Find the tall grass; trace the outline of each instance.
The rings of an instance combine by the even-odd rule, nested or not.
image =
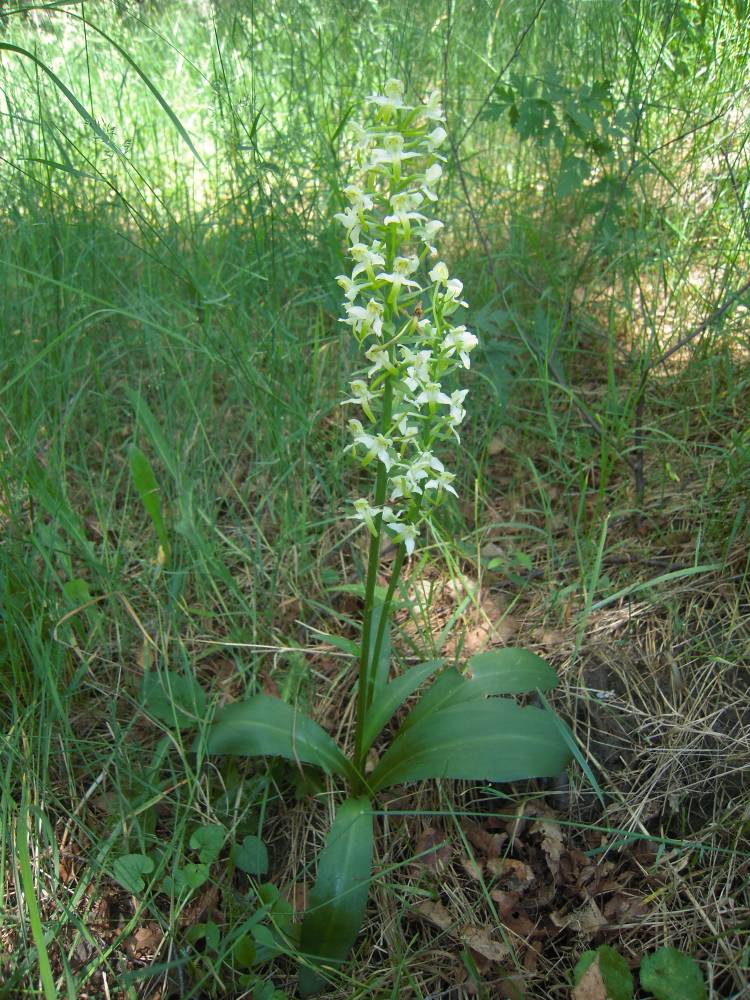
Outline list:
[[[45,948],[49,950],[60,996],[110,989],[144,997],[160,975],[186,995],[240,995],[242,970],[228,957],[196,964],[180,921],[187,897],[164,898],[162,876],[193,856],[188,842],[196,825],[220,819],[231,831],[282,837],[290,775],[214,775],[195,754],[194,736],[143,710],[143,672],[197,678],[212,703],[256,685],[341,708],[347,690],[341,660],[318,653],[310,629],[352,635],[350,595],[363,559],[344,514],[350,479],[338,399],[354,361],[337,317],[343,242],[332,219],[350,172],[346,125],[354,109],[390,75],[401,75],[414,95],[434,84],[444,89],[454,150],[444,178],[452,261],[463,276],[484,352],[475,372],[462,472],[475,502],[447,513],[422,575],[437,574],[431,555],[442,552],[455,577],[475,576],[485,591],[499,590],[541,630],[573,628],[575,655],[567,664],[570,696],[587,687],[586,644],[597,608],[634,582],[670,613],[669,628],[686,628],[685,597],[657,580],[727,566],[734,609],[730,635],[741,637],[747,616],[748,295],[724,306],[748,278],[748,15],[744,3],[516,1],[504,4],[392,2],[87,3],[22,5],[2,12],[0,132],[0,422],[0,789],[2,793],[0,996],[47,986]],[[146,454],[157,480],[170,544],[167,561],[132,480],[128,456],[134,443]],[[132,906],[111,876],[118,856],[159,850],[160,867]],[[367,996],[404,988],[427,991],[421,947],[414,945]],[[157,927],[159,973],[126,962],[125,942],[146,925]],[[225,875],[226,905],[237,927],[248,911]],[[742,638],[710,654],[737,664]],[[712,320],[672,358],[660,358],[707,319]],[[102,898],[112,919],[96,923]],[[480,603],[468,583],[465,609]]]

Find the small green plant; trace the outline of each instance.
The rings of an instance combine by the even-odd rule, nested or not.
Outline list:
[[[349,419],[352,442],[348,447],[365,471],[374,470],[374,493],[354,500],[353,515],[370,535],[359,659],[354,753],[348,757],[320,726],[286,702],[261,694],[221,710],[208,736],[208,753],[276,757],[316,766],[347,781],[350,795],[340,805],[318,864],[318,873],[301,929],[300,991],[305,997],[325,987],[329,973],[344,962],[362,924],[372,874],[374,797],[391,786],[427,779],[463,779],[502,782],[560,774],[571,758],[572,736],[548,707],[523,707],[507,696],[552,689],[559,681],[549,664],[528,651],[508,648],[471,657],[465,671],[445,667],[445,660],[435,660],[415,666],[390,681],[390,622],[394,596],[404,561],[414,552],[421,529],[449,492],[455,494],[454,477],[435,453],[440,446],[458,439],[467,390],[454,385],[459,370],[468,368],[477,337],[451,318],[463,307],[461,280],[452,277],[433,244],[443,224],[423,213],[437,198],[434,189],[442,174],[440,148],[447,137],[437,91],[421,106],[406,105],[402,83],[389,79],[382,94],[367,99],[376,108],[373,121],[355,131],[355,156],[364,180],[345,189],[349,205],[335,217],[345,226],[353,270],[337,279],[345,293],[345,318],[368,364],[364,376],[353,379],[345,407],[356,406],[360,416]],[[434,675],[438,675],[408,714],[372,772],[366,770],[368,753],[403,704]],[[379,593],[375,583],[385,535],[397,544],[388,587]]]
[[[704,978],[696,961],[673,947],[663,947],[643,957],[640,966],[640,984],[642,989],[657,1000],[705,1000],[706,992]],[[607,945],[602,945],[595,950],[586,951],[581,956],[574,971],[574,1000],[595,997],[605,1000],[631,1000],[634,996],[634,980],[628,963],[616,950]]]

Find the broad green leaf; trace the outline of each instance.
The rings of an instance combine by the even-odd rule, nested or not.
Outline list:
[[[245,756],[280,756],[289,760],[317,765],[329,773],[336,773],[350,779],[357,778],[354,768],[328,734],[315,722],[286,703],[266,695],[258,695],[246,701],[232,704],[219,711],[208,738],[207,751],[211,753]]]
[[[696,960],[672,947],[663,947],[643,959],[640,969],[640,980],[642,988],[650,992],[658,1000],[705,1000],[707,995],[704,978]]]
[[[151,520],[158,539],[165,555],[169,552],[169,538],[162,514],[161,503],[161,492],[150,464],[145,454],[138,447],[132,446],[129,453],[129,461],[132,479],[145,510]]]
[[[149,671],[143,677],[141,693],[145,708],[150,715],[168,725],[176,725],[180,730],[194,727],[206,712],[206,695],[195,678],[178,674],[171,671]]]
[[[192,834],[189,841],[190,848],[199,851],[199,861],[204,864],[210,864],[218,858],[226,837],[226,828],[221,824],[210,824],[197,828]]]
[[[603,987],[606,991],[607,1000],[632,1000],[634,992],[634,980],[627,962],[617,951],[607,945],[602,945],[595,950],[584,952],[579,959],[574,970],[574,982],[576,987],[596,984],[599,988]]]
[[[570,759],[570,752],[560,733],[559,722],[551,712],[533,707],[521,707],[510,699],[495,698],[454,705],[434,712],[398,735],[368,779],[373,793],[400,782],[445,778],[504,782],[536,777],[554,776],[563,771]]]
[[[135,895],[143,891],[145,887],[145,882],[142,876],[153,871],[154,863],[151,858],[143,854],[129,854],[117,858],[113,865],[113,875],[116,881],[127,891]]]
[[[398,709],[406,700],[433,672],[441,667],[446,661],[439,659],[420,664],[411,668],[380,689],[376,689],[372,704],[369,707],[364,728],[364,747],[368,749]]]
[[[301,951],[306,954],[312,966],[301,965],[299,975],[300,994],[305,998],[326,987],[327,981],[322,972],[322,965],[339,966],[345,960],[356,939],[364,917],[371,876],[373,841],[373,821],[370,801],[365,798],[350,798],[341,803],[324,847],[320,855],[316,883],[310,894],[308,907],[303,920],[301,936]]]
[[[454,669],[446,671],[437,678],[410,713],[403,725],[404,731],[432,713],[447,707],[496,695],[524,693],[538,689],[547,690],[555,687],[559,682],[557,675],[547,662],[525,649],[506,648],[479,654],[470,658],[465,673]]]
[[[234,844],[231,851],[232,859],[237,867],[244,872],[253,875],[264,875],[268,870],[269,864],[268,853],[265,845],[261,839],[252,835],[246,835],[241,844]]]

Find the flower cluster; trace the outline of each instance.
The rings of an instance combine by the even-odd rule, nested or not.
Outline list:
[[[424,105],[405,105],[403,83],[389,79],[382,94],[366,99],[376,110],[368,126],[355,128],[355,155],[363,180],[344,189],[349,206],[335,217],[345,227],[353,269],[337,278],[345,296],[343,323],[349,325],[369,365],[351,384],[351,396],[343,402],[357,407],[361,415],[348,420],[353,440],[349,446],[364,468],[373,464],[378,471],[375,502],[362,498],[354,501],[354,515],[375,535],[381,521],[410,556],[415,547],[420,523],[453,487],[454,474],[448,471],[434,452],[445,439],[459,439],[458,428],[465,416],[466,389],[454,388],[456,370],[470,367],[470,355],[478,340],[464,325],[452,325],[451,316],[467,304],[462,298],[463,283],[451,275],[433,243],[444,223],[425,214],[437,199],[436,188],[442,173],[440,149],[446,138],[438,91],[433,91]]]

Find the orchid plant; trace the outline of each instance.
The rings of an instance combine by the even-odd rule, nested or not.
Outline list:
[[[343,402],[349,414],[350,451],[365,474],[372,473],[372,491],[352,501],[352,516],[370,535],[362,629],[358,652],[357,713],[353,752],[348,756],[318,724],[286,702],[261,694],[220,711],[209,735],[208,752],[249,756],[278,756],[340,776],[349,785],[349,796],[341,802],[319,860],[317,878],[301,928],[300,992],[304,997],[325,988],[331,973],[345,961],[364,918],[373,861],[373,801],[380,792],[395,785],[427,779],[463,779],[499,782],[558,775],[569,762],[572,736],[549,707],[522,706],[505,696],[547,690],[559,683],[553,668],[530,651],[506,648],[472,656],[463,671],[434,659],[391,677],[390,622],[393,599],[405,560],[414,553],[426,524],[448,493],[456,495],[455,476],[439,458],[459,436],[468,390],[457,385],[457,377],[469,367],[478,338],[453,317],[465,307],[462,284],[439,257],[435,242],[444,224],[431,216],[445,159],[439,153],[447,137],[438,91],[433,91],[424,104],[406,104],[402,82],[391,79],[380,94],[369,97],[370,120],[354,129],[353,154],[360,181],[345,188],[348,206],[335,217],[345,229],[352,271],[336,278],[344,293],[344,318],[366,361]],[[368,753],[396,714],[433,677],[432,682],[406,714],[372,771],[367,769]],[[377,580],[384,535],[397,545],[384,597],[378,600]]]

